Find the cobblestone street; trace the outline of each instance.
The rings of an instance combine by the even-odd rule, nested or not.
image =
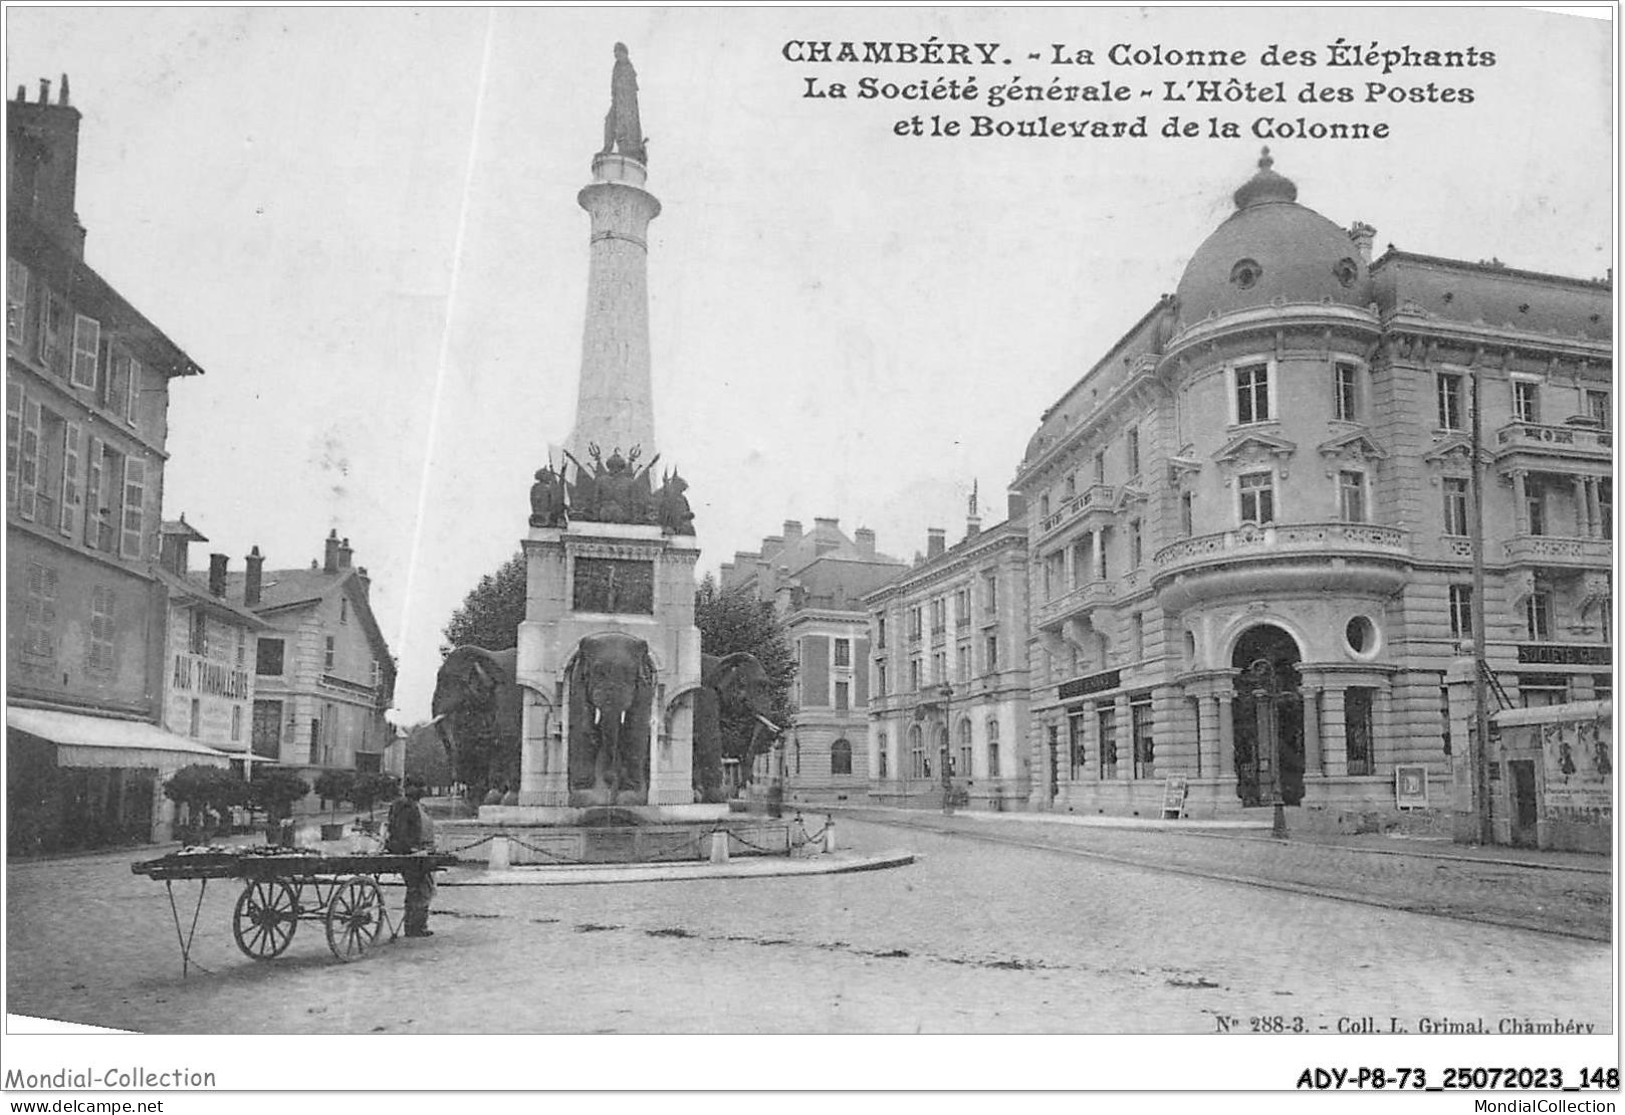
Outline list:
[[[192,975],[184,980],[164,886],[130,873],[129,863],[159,851],[10,864],[7,903],[9,1011],[136,1031],[185,1033],[872,1032],[1214,1033],[1220,1017],[1301,1016],[1309,1032],[1335,1032],[1345,1019],[1485,1018],[1568,1019],[1609,1029],[1613,958],[1606,942],[1435,916],[1172,872],[1166,868],[1277,876],[1291,885],[1406,897],[1470,915],[1473,901],[1504,923],[1539,912],[1563,933],[1606,931],[1610,876],[1595,870],[1548,870],[1242,839],[1036,825],[989,825],[961,818],[948,823],[1028,847],[842,818],[841,845],[856,851],[915,850],[918,862],[895,870],[818,877],[536,887],[443,886],[436,901],[435,938],[382,946],[359,964],[337,964],[315,924],[302,926],[282,959],[255,964],[237,952],[229,927],[236,882],[212,883],[199,917]],[[198,885],[176,883],[185,928]],[[1080,851],[1139,859],[1160,869],[1106,861]],[[385,890],[398,912],[401,890]]]

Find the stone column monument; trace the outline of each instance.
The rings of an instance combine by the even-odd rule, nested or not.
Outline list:
[[[699,555],[681,479],[674,473],[657,488],[649,346],[646,229],[661,205],[647,189],[646,150],[638,111],[636,77],[624,46],[618,44],[604,147],[592,160],[593,179],[577,197],[591,218],[589,284],[576,418],[559,472],[538,471],[529,534],[521,541],[527,564],[527,610],[518,632],[517,679],[524,692],[519,805],[481,807],[480,820],[514,824],[575,824],[603,806],[648,821],[711,819],[726,814],[726,804],[698,804],[694,788],[692,712],[701,677],[700,636],[694,622],[695,566]]]

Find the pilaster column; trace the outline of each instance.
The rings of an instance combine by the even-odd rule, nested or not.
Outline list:
[[[1590,529],[1588,533],[1593,537],[1604,537],[1603,520],[1601,509],[1600,486],[1598,479],[1593,477],[1586,480],[1585,488],[1587,517]]]
[[[1218,697],[1211,695],[1198,697],[1198,772],[1200,777],[1222,777],[1224,772],[1220,758],[1220,709]]]
[[[1099,736],[1098,719],[1093,705],[1086,704],[1080,708],[1082,729],[1081,736],[1083,747],[1080,764],[1081,776],[1080,781],[1099,780],[1099,762],[1101,742]]]
[[[1134,750],[1132,726],[1131,706],[1128,693],[1124,692],[1115,697],[1114,704],[1118,753],[1117,776],[1118,780],[1131,780],[1134,776]]]
[[[1324,772],[1319,720],[1320,710],[1320,690],[1311,688],[1305,688],[1302,695],[1303,705],[1303,728],[1305,755],[1305,771],[1307,776],[1323,776]]]
[[[1347,777],[1347,755],[1344,690],[1340,687],[1328,687],[1322,694],[1324,713],[1322,739],[1323,764],[1326,776],[1334,778]]]
[[[1577,476],[1572,479],[1575,502],[1577,525],[1577,534],[1582,537],[1591,537],[1593,533],[1591,509],[1591,482],[1589,478]]]
[[[1511,472],[1513,484],[1515,508],[1515,534],[1528,534],[1529,526],[1525,470],[1518,469]]]
[[[1235,776],[1234,749],[1233,692],[1225,692],[1216,695],[1213,699],[1216,705],[1218,750],[1217,767],[1214,776],[1226,782],[1233,782]]]

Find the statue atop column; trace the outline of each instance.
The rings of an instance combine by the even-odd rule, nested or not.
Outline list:
[[[637,80],[635,70],[629,59],[627,46],[616,42],[614,49],[616,59],[612,76],[612,103],[605,119],[603,148],[599,155],[609,155],[618,148],[620,154],[641,163],[647,164],[646,145],[641,129],[637,96]]]

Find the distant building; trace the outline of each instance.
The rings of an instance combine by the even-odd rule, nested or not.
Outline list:
[[[162,554],[155,574],[168,591],[168,606],[162,726],[230,755],[233,768],[246,777],[251,776],[250,730],[254,699],[254,661],[257,636],[268,625],[250,610],[227,599],[227,557],[212,554],[206,581],[188,573],[189,543],[209,541],[182,518],[162,525]]]
[[[8,853],[168,838],[174,808],[161,794],[161,782],[177,768],[199,762],[225,766],[225,754],[160,726],[167,662],[165,643],[169,590],[156,571],[170,383],[203,370],[83,260],[84,230],[74,213],[80,112],[70,105],[65,77],[53,104],[47,81],[33,103],[21,91],[7,106],[7,665]]]
[[[944,530],[930,530],[925,558],[865,598],[873,653],[867,765],[871,799],[887,803],[941,805],[946,791],[971,808],[1024,809],[1032,787],[1031,758],[1028,749],[1027,540],[1020,502],[1012,499],[1010,519],[982,531],[973,496],[965,537],[949,548]]]
[[[838,518],[817,518],[812,531],[804,533],[801,521],[786,520],[781,535],[764,538],[759,553],[737,552],[733,562],[722,564],[720,583],[723,590],[743,589],[774,605],[797,657],[798,669],[794,697],[798,713],[784,743],[786,793],[791,799],[828,800],[863,797],[870,777],[866,744],[869,670],[868,617],[862,602],[864,595],[902,570],[903,562],[877,552],[874,531],[859,527],[850,539],[840,530]],[[758,758],[759,776],[769,775],[770,755]]]
[[[306,569],[265,570],[257,546],[247,559],[245,572],[226,574],[227,595],[267,624],[259,634],[254,655],[254,694],[250,740],[253,758],[293,768],[312,781],[324,770],[343,769],[401,774],[404,769],[404,752],[384,714],[392,703],[397,668],[370,608],[368,572],[352,564],[352,547],[333,530],[326,541],[323,559]]]
[[[1033,643],[1031,719],[1038,805],[1064,811],[1156,814],[1167,775],[1189,778],[1193,814],[1269,803],[1277,784],[1299,823],[1396,807],[1396,776],[1403,767],[1439,828],[1460,811],[1468,726],[1473,617],[1480,612],[1496,693],[1521,706],[1611,697],[1612,439],[1612,284],[1390,250],[1373,262],[1370,226],[1342,227],[1296,202],[1297,188],[1265,160],[1234,196],[1235,210],[1193,254],[1174,295],[1162,298],[1045,413],[1013,481],[1027,501]],[[1471,422],[1475,390],[1482,413],[1485,598],[1473,592]]]

